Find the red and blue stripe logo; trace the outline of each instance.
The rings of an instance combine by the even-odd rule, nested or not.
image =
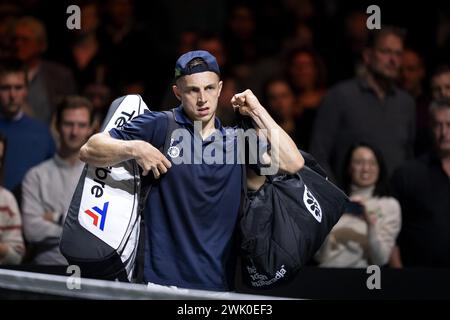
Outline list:
[[[92,209],[85,210],[85,213],[90,216],[93,220],[93,225],[97,227],[102,231],[104,230],[105,222],[108,208],[109,202],[105,202],[102,210],[99,207],[95,206]]]

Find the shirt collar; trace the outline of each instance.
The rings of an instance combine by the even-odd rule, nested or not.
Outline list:
[[[83,165],[83,163],[81,160],[77,160],[74,164],[72,164],[62,158],[56,153],[55,152],[54,159],[54,160],[57,166],[67,168],[72,168],[77,167],[81,165]]]
[[[21,110],[18,114],[13,117],[13,121],[17,121],[21,120],[24,116],[24,112],[22,111]]]
[[[23,111],[19,111],[14,117],[9,119],[9,121],[14,122],[21,120],[24,116],[25,115]],[[3,114],[0,114],[0,118],[7,119]]]
[[[360,187],[353,184],[352,183],[350,187],[351,193],[351,195],[356,196],[354,195],[360,196],[366,200],[372,197],[373,193],[374,193],[375,185],[370,186],[366,187]]]
[[[174,112],[175,120],[178,124],[187,125],[193,127],[193,122],[188,116],[181,105],[174,109]],[[216,116],[215,117],[215,128],[219,130],[223,134],[225,134],[225,131],[221,124],[221,123],[220,119]]]

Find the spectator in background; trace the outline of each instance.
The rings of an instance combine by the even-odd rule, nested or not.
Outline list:
[[[21,217],[17,203],[17,202],[12,193],[0,186],[0,265],[15,265],[20,264],[24,255],[25,251],[24,243],[22,235],[22,228]],[[6,149],[6,140],[4,136],[0,134],[0,180],[3,172],[4,157]]]
[[[400,202],[402,209],[403,226],[398,241],[402,263],[406,267],[420,266],[425,267],[450,267],[450,151],[450,97],[432,102],[430,106],[430,115],[432,122],[432,129],[434,141],[434,150],[416,159],[405,164],[396,171],[392,180],[395,195]]]
[[[293,113],[296,122],[301,130],[301,144],[304,150],[308,150],[314,122],[316,117],[317,110],[322,100],[325,93],[325,67],[320,57],[313,49],[305,48],[297,48],[289,54],[288,59],[289,63],[287,71],[289,81],[293,89],[295,96],[295,101]]]
[[[261,44],[257,38],[256,29],[256,20],[253,9],[246,4],[240,3],[236,3],[231,9],[228,17],[226,29],[224,37],[227,48],[228,57],[234,73],[241,82],[251,76],[251,70],[250,65],[256,61],[261,55]]]
[[[431,85],[432,95],[433,99],[441,99],[445,97],[450,97],[450,67],[444,65],[437,68],[437,69],[432,76],[431,81]]]
[[[400,82],[401,87],[411,95],[415,99],[416,107],[416,131],[415,154],[418,155],[429,150],[432,145],[432,141],[429,126],[428,107],[430,102],[430,98],[423,88],[423,82],[426,72],[424,63],[419,53],[411,49],[405,49],[402,56],[402,64]]]
[[[324,37],[320,37],[320,39],[324,38],[328,41],[323,41],[319,45],[320,52],[324,55],[327,63],[329,83],[334,84],[339,81],[345,80],[360,75],[364,68],[362,59],[362,55],[368,40],[369,30],[366,24],[368,16],[366,12],[367,4],[364,9],[356,8],[350,11],[345,15],[344,19],[340,19],[338,29],[334,33],[328,32],[324,33]]]
[[[7,59],[12,57],[14,53],[12,43],[12,30],[14,26],[14,23],[17,17],[21,15],[21,8],[17,3],[3,2],[0,5],[0,59]]]
[[[5,155],[5,167],[4,186],[15,194],[18,200],[20,198],[20,185],[25,174],[31,167],[53,156],[55,149],[54,141],[48,128],[40,122],[24,114],[23,109],[26,103],[27,93],[27,78],[25,68],[20,62],[15,61],[5,61],[0,67],[0,105],[1,109],[0,126],[0,132],[4,134],[8,141],[8,149]]]
[[[411,49],[404,49],[402,57],[402,61],[400,81],[402,88],[404,89],[416,99],[424,94],[423,86],[423,82],[426,72],[424,64],[422,59],[418,52]]]
[[[264,94],[264,103],[267,107],[267,109],[274,119],[283,129],[286,132],[290,135],[299,148],[304,149],[304,147],[301,143],[300,128],[298,128],[294,117],[295,101],[295,96],[287,80],[281,77],[276,77],[269,80],[264,86],[263,92]]]
[[[92,104],[93,108],[93,132],[98,132],[105,118],[110,106],[112,102],[112,93],[110,88],[104,84],[92,83],[86,86],[83,92],[84,96],[89,99]]]
[[[321,59],[313,49],[305,48],[297,48],[289,54],[288,60],[289,62],[287,73],[295,94],[296,96],[296,105],[295,112],[297,117],[301,115],[306,109],[314,109],[318,107],[325,92],[325,67]]]
[[[431,29],[433,33],[430,35],[429,33],[425,33],[424,37],[428,37],[427,36],[433,40],[432,44],[434,45],[434,58],[438,61],[448,61],[450,54],[450,15],[448,3],[446,2],[444,6],[443,3],[436,9],[430,6],[430,8],[433,8],[436,12],[440,12],[435,16],[435,20],[432,22],[435,22],[434,29],[435,30]]]
[[[195,50],[196,46],[198,42],[199,34],[199,32],[195,30],[188,30],[181,32],[179,36],[177,48],[177,52],[178,56],[183,54],[189,51]]]
[[[123,94],[140,93],[146,98],[144,94],[150,88],[149,98],[153,98],[152,95],[160,94],[165,88],[161,81],[160,76],[165,67],[165,57],[160,56],[159,49],[159,42],[151,36],[149,31],[143,23],[139,22],[135,15],[135,1],[131,0],[109,0],[105,2],[104,11],[105,15],[99,30],[99,36],[105,52],[107,56],[107,64],[106,68],[110,71],[106,83],[116,93]],[[153,65],[150,72],[143,67],[147,61],[159,61],[160,63]]]
[[[389,195],[386,170],[381,154],[376,148],[366,143],[357,143],[351,147],[346,157],[344,170],[345,176],[345,190],[352,201],[362,205],[360,213],[348,209],[333,228],[316,256],[317,260],[322,267],[366,267],[372,264],[381,266],[386,265],[389,259],[401,226],[401,215],[400,206],[397,200]]]
[[[282,45],[283,51],[287,52],[291,52],[297,48],[314,47],[314,33],[310,26],[303,21],[298,21],[295,26],[293,34],[289,37],[284,40]]]
[[[33,264],[56,265],[67,264],[66,260],[59,251],[59,241],[62,231],[62,225],[69,207],[71,199],[83,169],[84,165],[79,159],[79,149],[87,140],[92,133],[92,105],[89,100],[78,96],[68,96],[63,100],[56,113],[56,123],[60,139],[60,144],[57,154],[52,158],[30,169],[24,179],[22,187],[22,201],[24,232],[25,238],[34,248]]]
[[[70,50],[68,59],[68,64],[74,73],[75,78],[80,91],[84,90],[85,86],[90,83],[104,83],[106,76],[106,59],[103,47],[99,39],[98,30],[100,24],[99,11],[99,6],[96,0],[84,0],[79,4],[81,12],[81,29],[77,30],[71,30],[70,34],[72,37],[70,45]]]
[[[319,109],[313,132],[310,151],[327,170],[332,179],[341,183],[343,179],[341,171],[346,151],[354,143],[362,139],[378,146],[386,163],[389,177],[394,169],[413,156],[413,148],[415,133],[415,103],[411,96],[396,86],[395,82],[398,78],[400,70],[403,47],[403,32],[397,28],[385,26],[379,30],[373,30],[370,35],[368,44],[364,52],[364,62],[367,70],[364,76],[345,81],[334,86],[327,93]]]
[[[58,99],[67,94],[75,93],[76,89],[75,81],[72,72],[67,68],[57,63],[44,60],[42,56],[47,48],[47,36],[44,24],[34,17],[23,17],[16,22],[14,30],[14,42],[15,56],[24,63],[27,69],[28,93],[28,102],[30,105],[33,113],[33,117],[47,124],[51,122],[51,117]]]

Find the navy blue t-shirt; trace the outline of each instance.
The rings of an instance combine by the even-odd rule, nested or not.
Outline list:
[[[233,289],[235,261],[234,235],[240,205],[242,172],[241,165],[224,160],[222,164],[175,164],[170,155],[165,155],[172,163],[172,167],[158,181],[152,188],[147,200],[145,212],[145,221],[147,229],[147,238],[144,268],[144,281],[165,285],[172,285],[187,288],[226,291]],[[145,140],[158,149],[164,145],[168,122],[167,116],[161,112],[150,112],[139,116],[120,129],[112,129],[109,133],[114,138],[126,140]],[[216,128],[227,143],[222,143],[224,157],[231,152],[237,154],[238,148],[233,136],[234,128],[222,128],[220,121],[216,118]],[[192,147],[194,143],[194,130],[193,124],[181,107],[175,108],[175,120],[180,127],[187,129],[192,138]],[[201,147],[203,151],[211,149],[211,144],[218,143],[213,135],[201,141]]]

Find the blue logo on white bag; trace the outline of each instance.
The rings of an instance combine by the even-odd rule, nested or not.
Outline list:
[[[306,185],[305,184],[305,188],[303,196],[303,200],[305,205],[307,209],[318,222],[320,223],[322,218],[322,211],[319,203],[313,195],[308,189]]]

